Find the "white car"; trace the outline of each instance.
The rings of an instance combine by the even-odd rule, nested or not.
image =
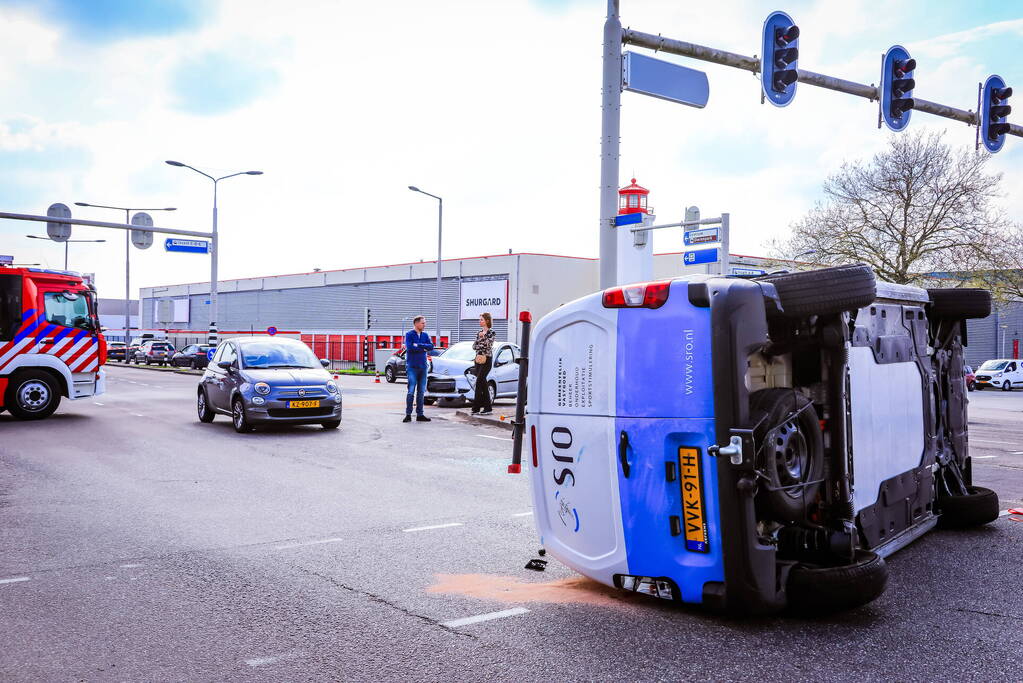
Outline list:
[[[429,374],[425,396],[428,402],[444,402],[450,405],[463,405],[475,397],[474,361],[476,354],[472,347],[472,342],[467,341],[454,344],[440,356],[433,358],[433,371]],[[514,344],[506,342],[495,342],[493,346],[493,367],[488,376],[488,386],[492,401],[501,398],[516,398],[517,392],[519,366],[515,361],[520,355],[519,347]]]
[[[1023,363],[1018,359],[995,359],[984,362],[975,372],[975,386],[978,390],[990,387],[999,388],[1005,391],[1010,391],[1014,388],[1023,387]]]

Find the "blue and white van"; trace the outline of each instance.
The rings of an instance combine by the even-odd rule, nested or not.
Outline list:
[[[888,573],[883,558],[933,528],[939,520],[963,526],[988,522],[998,516],[996,494],[971,485],[963,372],[964,319],[988,315],[991,296],[984,290],[929,290],[877,282],[867,266],[843,267],[749,278],[696,275],[613,288],[566,304],[540,320],[533,331],[528,376],[525,467],[530,470],[535,518],[542,545],[556,559],[601,583],[666,599],[741,612],[772,612],[783,608],[842,609],[868,602],[883,592]]]

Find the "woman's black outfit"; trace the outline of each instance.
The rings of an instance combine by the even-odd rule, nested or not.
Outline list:
[[[493,365],[492,349],[495,336],[493,329],[481,330],[473,344],[473,348],[477,354],[486,356],[486,362],[481,364],[474,364],[476,379],[472,413],[492,411],[492,406],[487,378]]]

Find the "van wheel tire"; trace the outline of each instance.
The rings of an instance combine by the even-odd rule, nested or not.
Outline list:
[[[757,496],[758,510],[768,518],[780,522],[798,522],[805,519],[807,503],[813,501],[817,496],[824,470],[823,436],[818,416],[809,399],[792,389],[775,388],[757,391],[751,397],[750,421],[755,426],[754,437],[758,453],[756,467],[767,479]],[[814,482],[798,488],[787,488],[806,482]]]
[[[947,496],[940,498],[938,502],[941,512],[939,522],[943,528],[967,528],[981,525],[997,520],[1000,511],[998,498],[995,492],[987,488],[970,486],[966,488],[970,494],[963,496]]]
[[[436,404],[437,400],[436,398],[425,398],[424,396],[424,404],[427,405],[432,405]]]
[[[251,432],[253,428],[246,418],[242,401],[236,397],[232,404],[232,423],[236,432],[241,433],[246,433]]]
[[[320,424],[324,429],[331,430],[338,429],[341,424],[341,420],[332,420],[328,421],[325,421]]]
[[[36,420],[43,419],[53,414],[59,405],[61,397],[61,392],[59,384],[55,378],[48,373],[40,371],[25,371],[16,374],[10,379],[4,401],[6,407],[14,417],[20,420]]]
[[[395,370],[393,366],[387,366],[384,373],[386,382],[389,383],[395,383],[397,378]]]
[[[871,602],[884,592],[889,574],[887,565],[881,556],[869,551],[858,550],[852,564],[833,566],[799,564],[793,567],[788,577],[787,590],[789,608],[795,612],[821,614],[851,609]]]
[[[932,317],[953,320],[985,318],[990,315],[992,307],[992,299],[991,294],[988,290],[975,288],[959,288],[955,289],[927,289],[931,302],[929,313]]]
[[[1011,383],[1007,380],[1002,383],[1001,389],[1006,392],[1011,392],[1012,390]]]
[[[197,396],[197,411],[200,422],[205,423],[211,423],[214,419],[216,414],[209,405],[205,390],[199,389]]]
[[[863,263],[810,271],[772,275],[761,277],[756,281],[772,283],[778,293],[785,317],[802,317],[837,313],[861,308],[870,304],[876,299],[876,281],[873,271]]]

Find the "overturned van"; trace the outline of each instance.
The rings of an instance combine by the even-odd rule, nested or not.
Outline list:
[[[999,516],[995,493],[972,485],[968,447],[963,352],[966,319],[990,314],[990,293],[974,289],[927,290],[878,282],[869,267],[858,265],[748,279],[699,275],[610,289],[569,303],[538,321],[532,336],[526,429],[532,452],[526,459],[531,475],[535,517],[542,544],[549,553],[578,572],[610,586],[672,600],[743,612],[845,609],[871,601],[883,592],[888,575],[884,559],[939,524],[962,527],[988,523]]]

